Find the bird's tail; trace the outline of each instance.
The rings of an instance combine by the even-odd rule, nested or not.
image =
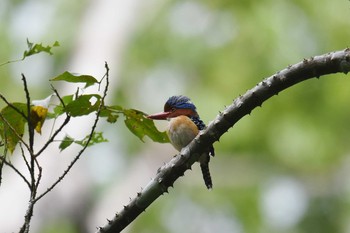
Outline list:
[[[209,167],[209,162],[210,158],[209,154],[204,154],[206,155],[202,155],[200,159],[200,165],[203,177],[205,184],[208,189],[212,189],[213,186],[211,177]]]

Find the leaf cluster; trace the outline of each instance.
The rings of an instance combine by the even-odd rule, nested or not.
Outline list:
[[[147,114],[141,111],[134,109],[128,109],[118,105],[108,105],[102,103],[103,99],[101,95],[97,93],[91,94],[84,94],[81,90],[94,85],[100,87],[103,78],[99,81],[94,77],[90,75],[73,73],[66,71],[49,80],[53,83],[59,81],[69,82],[70,84],[81,83],[85,85],[83,89],[78,89],[75,93],[61,97],[57,91],[52,85],[52,87],[60,101],[53,108],[49,108],[49,102],[44,105],[40,104],[43,100],[33,101],[29,111],[27,103],[10,103],[5,97],[1,96],[7,105],[0,111],[0,135],[5,148],[12,154],[25,133],[28,122],[32,128],[36,130],[36,132],[41,134],[42,127],[46,119],[55,119],[63,115],[71,117],[81,117],[86,116],[92,113],[98,113],[100,117],[111,123],[116,123],[121,116],[123,116],[126,127],[143,142],[145,136],[156,142],[165,143],[169,142],[166,132],[159,132],[152,121],[147,118]],[[27,40],[28,49],[24,52],[22,60],[29,56],[43,52],[52,54],[52,47],[60,46],[57,41],[52,46],[33,43]],[[86,145],[88,136],[83,139],[79,140],[66,135],[61,142],[59,146],[61,151],[65,149],[74,143],[82,146]],[[103,132],[94,132],[89,142],[89,146],[94,144],[109,141],[103,137]],[[11,63],[13,61],[9,61],[3,64]],[[51,101],[49,97],[46,101]],[[28,111],[31,115],[28,117]]]

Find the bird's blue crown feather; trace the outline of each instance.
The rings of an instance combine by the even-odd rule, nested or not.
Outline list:
[[[180,95],[178,96],[173,96],[168,99],[165,105],[165,106],[172,107],[179,109],[191,109],[196,112],[196,108],[195,106],[188,97]]]

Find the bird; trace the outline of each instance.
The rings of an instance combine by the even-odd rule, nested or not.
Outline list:
[[[164,112],[153,114],[146,116],[150,119],[155,120],[168,120],[169,122],[167,133],[169,137],[171,143],[176,150],[180,152],[183,148],[187,146],[198,134],[202,130],[206,128],[205,124],[200,118],[195,106],[187,96],[181,95],[176,95],[170,97],[166,102],[164,106]],[[209,168],[210,156],[215,156],[214,147],[211,145],[207,151],[201,155],[198,161],[200,164],[201,169],[205,185],[208,189],[212,189],[213,186]]]

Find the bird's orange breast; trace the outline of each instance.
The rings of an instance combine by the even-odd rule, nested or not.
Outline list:
[[[169,139],[170,139],[172,145],[179,151],[181,151],[181,149],[185,147],[196,137],[199,132],[197,126],[193,123],[191,119],[186,116],[177,116],[179,117],[171,118],[168,130]]]

